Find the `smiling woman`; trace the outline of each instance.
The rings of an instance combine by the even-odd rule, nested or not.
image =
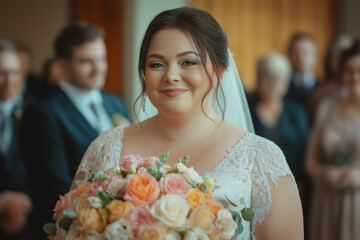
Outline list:
[[[215,113],[211,106],[212,97],[216,98],[216,89],[221,88],[223,74],[232,58],[228,51],[227,35],[212,16],[204,11],[192,8],[179,8],[162,12],[153,19],[148,28],[142,43],[138,67],[143,86],[143,96],[146,94],[159,113],[141,123],[126,127],[116,128],[103,134],[91,144],[83,158],[71,188],[75,189],[75,180],[88,178],[87,170],[92,169],[96,171],[116,165],[127,155],[136,154],[143,156],[157,156],[168,150],[171,154],[167,162],[171,167],[185,154],[190,155],[188,165],[194,167],[201,174],[209,173],[216,180],[218,187],[214,192],[214,198],[219,201],[236,215],[241,212],[242,206],[230,203],[227,198],[253,208],[255,216],[251,224],[246,222],[242,231],[234,239],[303,239],[303,230],[300,200],[292,175],[281,151],[275,144],[250,133],[226,120]],[[188,227],[183,226],[188,233],[192,230]],[[230,94],[231,89],[223,94]],[[240,107],[236,111],[242,112]]]

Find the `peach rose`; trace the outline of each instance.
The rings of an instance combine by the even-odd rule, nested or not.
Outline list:
[[[149,204],[153,203],[159,196],[160,192],[159,184],[153,176],[146,172],[143,173],[133,174],[128,180],[126,185],[124,199],[125,200],[132,202],[135,206],[146,203]]]
[[[187,197],[187,200],[189,204],[192,209],[196,208],[198,206],[203,204],[205,199],[204,194],[198,189],[194,188],[190,190]]]
[[[161,224],[157,223],[151,223],[153,224],[148,224],[140,226],[139,232],[138,239],[147,240],[166,240],[166,235],[168,231],[167,227]]]
[[[215,215],[207,208],[205,207],[198,207],[191,212],[188,223],[191,228],[198,228],[205,232],[205,233],[209,234],[212,232],[213,226],[213,220],[215,219]]]
[[[86,234],[87,234],[94,231],[98,232],[102,232],[105,229],[106,225],[106,218],[107,216],[106,211],[107,210],[103,209],[85,208],[80,211],[79,218],[79,224]]]
[[[159,220],[166,225],[172,228],[178,228],[180,229],[185,226],[185,220],[187,215],[190,210],[190,206],[186,200],[175,194],[167,194],[169,195],[164,195],[157,201],[153,204],[151,208],[151,212],[152,216]]]
[[[121,218],[126,218],[127,216],[131,211],[134,207],[131,202],[124,201],[113,199],[106,207],[106,208],[109,212],[109,214],[107,218],[108,222],[111,223],[116,221]]]
[[[185,199],[189,191],[189,187],[184,178],[182,175],[173,173],[171,173],[161,178],[159,182],[161,191],[163,195],[170,194],[175,194],[179,195]]]
[[[128,172],[130,170],[130,166],[132,165],[136,168],[134,169],[138,169],[142,161],[142,158],[138,155],[126,155],[122,160],[120,165],[122,173],[123,172]]]
[[[104,184],[101,182],[97,182],[99,181],[95,182],[94,182],[87,188],[89,193],[90,194],[94,196],[96,196],[97,192],[104,192],[106,188]]]
[[[88,200],[89,196],[85,191],[84,193],[73,200],[72,206],[72,210],[78,215],[79,215],[80,211],[85,208],[92,208],[91,204]]]
[[[209,200],[211,201],[206,201],[205,205],[206,205],[211,212],[215,215],[217,215],[217,212],[222,209],[224,208],[222,204],[221,203],[221,202],[214,200]]]
[[[128,216],[128,219],[130,223],[133,235],[136,237],[138,233],[139,227],[142,225],[151,223],[151,215],[150,210],[148,205],[144,204],[136,207],[132,210]]]
[[[76,190],[77,194],[81,195],[84,191],[85,192],[92,183],[93,182],[87,182],[83,183],[76,188]]]
[[[141,167],[147,167],[151,169],[154,167],[155,167],[156,164],[159,160],[159,158],[155,157],[146,157],[148,158],[144,158],[142,162]]]
[[[231,238],[235,235],[236,227],[236,223],[233,219],[231,214],[229,210],[225,209],[221,209],[223,210],[218,211],[217,215],[216,224],[220,229],[222,233],[223,234],[221,234],[223,238]]]

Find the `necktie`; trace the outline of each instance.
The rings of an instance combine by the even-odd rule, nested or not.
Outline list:
[[[5,144],[5,117],[4,113],[0,110],[0,151],[3,152],[4,152],[6,147]]]
[[[95,126],[94,124],[94,128],[100,133],[101,132],[100,123],[100,118],[99,113],[97,109],[97,107],[95,103],[91,103],[90,107],[95,117],[96,121]]]

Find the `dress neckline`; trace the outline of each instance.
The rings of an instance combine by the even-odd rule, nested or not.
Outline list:
[[[231,154],[239,148],[239,146],[242,146],[245,139],[251,136],[252,134],[247,131],[245,131],[245,134],[233,145],[228,148],[223,158],[212,167],[211,170],[205,172],[207,173],[211,173],[215,170],[227,160]],[[119,127],[120,133],[120,155],[123,147],[122,140],[124,137],[124,129],[128,126],[121,126]],[[143,155],[142,157],[144,157]]]

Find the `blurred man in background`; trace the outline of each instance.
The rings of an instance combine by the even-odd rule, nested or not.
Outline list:
[[[25,193],[30,193],[27,186],[26,171],[20,155],[18,137],[21,122],[22,112],[25,102],[23,94],[24,80],[21,71],[21,65],[16,46],[14,43],[7,40],[0,40],[0,239],[29,239],[28,234],[23,230],[27,220],[27,216],[32,207],[30,199]]]
[[[59,197],[68,191],[81,159],[90,143],[101,133],[116,126],[114,120],[122,119],[122,123],[128,124],[126,106],[121,99],[99,91],[104,85],[107,72],[107,54],[102,31],[86,23],[75,23],[65,27],[55,39],[55,57],[60,66],[63,77],[51,93],[39,103],[28,108],[24,114],[25,123],[22,133],[22,146],[25,162],[29,169],[30,175],[30,182],[33,191],[34,213],[33,229],[36,239],[44,239],[45,235],[40,229],[44,223],[52,221],[52,211]]]

